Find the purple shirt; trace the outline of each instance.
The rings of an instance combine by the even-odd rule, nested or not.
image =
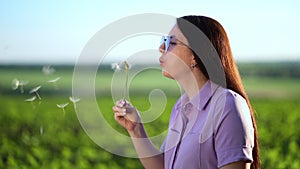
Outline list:
[[[249,109],[245,100],[245,99],[238,94],[228,89],[226,89],[208,81],[201,89],[199,93],[190,101],[185,93],[177,102],[173,108],[170,119],[168,134],[161,148],[164,153],[164,161],[166,169],[216,169],[233,162],[242,161],[247,161],[252,162],[252,151],[254,144],[254,131]]]

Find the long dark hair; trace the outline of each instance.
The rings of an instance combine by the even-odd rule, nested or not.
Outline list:
[[[194,44],[191,40],[193,35],[190,29],[187,28],[185,22],[189,22],[201,30],[208,39],[213,46],[217,53],[222,66],[225,73],[226,83],[226,88],[230,89],[241,95],[246,101],[250,110],[253,125],[254,129],[254,148],[252,154],[253,158],[253,162],[251,165],[251,169],[260,169],[260,159],[259,152],[258,137],[257,128],[255,120],[254,111],[251,105],[248,97],[243,86],[241,78],[236,64],[234,60],[229,41],[228,37],[224,29],[220,23],[213,19],[208,17],[202,16],[197,16],[192,15],[188,16],[184,16],[177,19],[177,24],[179,28],[188,40],[189,44],[193,46],[192,48],[194,56],[198,66],[202,72],[206,77],[206,78],[210,79],[206,68],[203,62],[193,49],[200,44]],[[214,82],[218,84],[218,82],[219,81],[212,81]],[[223,84],[219,84],[220,85],[224,86]]]

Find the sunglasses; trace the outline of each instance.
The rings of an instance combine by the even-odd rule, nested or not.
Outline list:
[[[174,36],[162,36],[162,38],[160,44],[160,45],[164,44],[164,52],[166,53],[168,50],[170,46],[170,44],[173,45],[181,44],[182,45],[189,47],[188,45],[184,43],[179,40]],[[172,38],[172,42],[171,40]]]

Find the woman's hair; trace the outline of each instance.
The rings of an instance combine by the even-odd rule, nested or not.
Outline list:
[[[254,162],[251,165],[251,169],[260,169],[260,163],[259,150],[258,139],[257,128],[254,115],[254,111],[251,106],[250,101],[244,89],[240,75],[238,71],[237,66],[234,61],[233,56],[230,45],[229,40],[225,31],[221,24],[215,20],[211,18],[203,16],[196,16],[190,15],[192,16],[184,16],[177,19],[177,24],[179,28],[188,41],[190,46],[192,46],[192,50],[196,61],[199,68],[207,79],[210,79],[208,73],[207,69],[205,67],[204,63],[201,59],[202,56],[198,56],[193,49],[197,48],[199,40],[197,44],[192,44],[196,42],[190,39],[195,38],[195,35],[192,35],[194,32],[189,29],[190,27],[185,25],[187,22],[192,24],[202,31],[209,40],[215,49],[217,53],[225,73],[226,83],[226,87],[236,92],[242,96],[247,102],[248,106],[250,110],[252,121],[254,129],[254,148],[252,154]],[[218,82],[214,82],[218,84]]]

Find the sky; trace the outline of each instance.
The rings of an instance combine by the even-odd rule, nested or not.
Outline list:
[[[158,13],[170,15],[177,17],[185,15],[203,15],[211,17],[219,21],[224,27],[228,34],[234,56],[237,61],[300,61],[300,49],[299,45],[300,33],[300,1],[296,0],[272,0],[258,1],[260,0],[245,1],[231,0],[225,1],[215,0],[205,1],[197,0],[193,1],[189,0],[184,1],[170,0],[162,1],[158,0],[140,1],[136,0],[128,1],[60,1],[56,0],[48,1],[35,1],[0,0],[0,64],[41,63],[47,64],[58,63],[75,63],[84,47],[93,36],[97,32],[106,26],[122,18],[136,14],[149,13]],[[139,40],[129,39],[122,46],[136,46],[131,49],[116,46],[115,50],[113,50],[108,60],[118,60],[120,56],[135,53],[139,51],[158,48],[160,38],[156,37],[158,42],[150,41],[152,45],[139,43]],[[124,45],[127,43],[132,45]]]

